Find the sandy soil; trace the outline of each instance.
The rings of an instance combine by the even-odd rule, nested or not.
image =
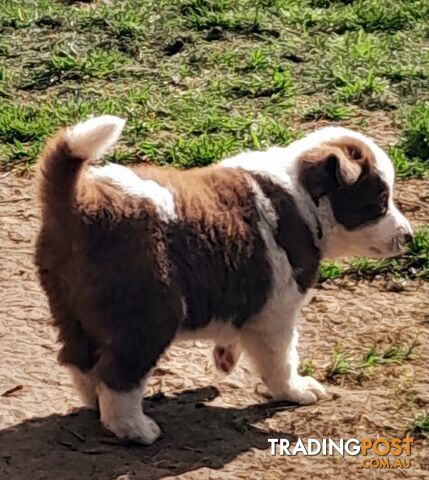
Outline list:
[[[298,438],[354,438],[403,435],[413,414],[426,408],[429,400],[427,377],[429,329],[428,283],[408,282],[403,292],[393,292],[384,281],[354,283],[343,281],[316,289],[314,301],[306,308],[302,324],[301,352],[303,359],[312,360],[317,367],[316,375],[330,388],[331,398],[312,406],[275,405],[266,403],[261,383],[245,360],[229,378],[215,378],[210,345],[199,343],[176,346],[170,349],[160,363],[151,382],[145,407],[164,429],[163,439],[150,447],[124,446],[100,428],[96,414],[79,408],[79,402],[66,373],[56,362],[55,332],[49,325],[49,313],[46,301],[38,285],[32,263],[33,244],[38,222],[38,211],[34,204],[31,181],[8,174],[0,180],[0,478],[14,480],[135,479],[148,480],[166,478],[201,479],[261,479],[408,478],[413,480],[429,478],[428,441],[421,437],[415,437],[411,469],[389,471],[363,470],[357,457],[271,457],[267,439],[271,437]],[[383,348],[399,337],[405,341],[417,340],[417,346],[410,360],[403,364],[377,367],[369,378],[330,383],[325,376],[336,341],[360,358],[376,343]],[[429,182],[410,181],[397,187],[403,209],[417,225],[429,221]]]

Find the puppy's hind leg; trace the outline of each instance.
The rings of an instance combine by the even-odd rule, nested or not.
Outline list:
[[[148,353],[155,353],[149,346],[151,338],[143,338],[132,343],[129,338],[127,348],[116,352],[111,349],[101,353],[100,359],[95,368],[95,372],[100,379],[97,390],[101,421],[104,427],[121,439],[149,445],[156,441],[161,436],[161,431],[156,422],[144,414],[142,403],[150,370],[155,364],[162,350],[157,351],[155,355],[147,356]]]
[[[93,410],[98,410],[98,405],[97,393],[96,391],[98,383],[97,379],[91,371],[85,372],[79,368],[74,366],[68,365],[68,369],[74,385],[80,397],[83,404],[87,407]]]
[[[61,316],[62,321],[57,323],[60,329],[60,339],[64,342],[58,356],[58,361],[68,369],[73,383],[80,397],[83,404],[87,407],[94,410],[98,410],[96,388],[98,382],[92,370],[95,363],[97,346],[86,334],[80,322],[75,319],[75,315]]]
[[[154,367],[159,357],[175,335],[177,327],[177,321],[168,321],[160,315],[153,319],[149,317],[139,318],[134,324],[139,329],[133,330],[125,329],[115,334],[111,343],[100,350],[100,357],[93,371],[100,380],[97,390],[101,421],[104,427],[122,439],[132,441],[146,445],[152,444],[160,437],[161,431],[156,422],[144,414],[142,403],[150,370]]]

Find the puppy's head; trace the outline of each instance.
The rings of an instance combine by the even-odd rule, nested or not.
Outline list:
[[[364,255],[378,258],[399,255],[411,239],[412,231],[410,224],[395,206],[393,198],[394,186],[394,169],[391,161],[384,151],[369,139],[355,132],[340,128],[327,129],[328,136],[318,135],[310,148],[304,150],[298,159],[300,180],[321,212],[330,217],[331,234],[327,244],[326,257],[333,257],[347,255]]]

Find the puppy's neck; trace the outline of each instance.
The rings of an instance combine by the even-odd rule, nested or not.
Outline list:
[[[318,206],[313,203],[315,215],[321,228],[322,236],[318,245],[321,255],[321,260],[338,258],[344,256],[345,252],[343,251],[342,244],[339,237],[339,229],[340,227],[334,216],[329,199],[325,196],[320,198]]]

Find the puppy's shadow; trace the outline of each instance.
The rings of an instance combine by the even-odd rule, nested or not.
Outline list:
[[[128,479],[155,480],[195,470],[203,467],[220,468],[234,459],[237,455],[253,448],[260,449],[269,449],[268,437],[279,437],[295,440],[295,434],[264,431],[251,425],[259,420],[273,416],[275,412],[296,407],[277,404],[264,404],[254,405],[241,409],[212,406],[208,402],[219,394],[214,387],[184,392],[172,398],[158,395],[145,400],[145,411],[159,423],[164,432],[163,438],[151,446],[123,445],[103,430],[100,426],[97,414],[86,410],[80,410],[66,416],[55,415],[25,421],[17,426],[0,431],[0,477],[16,480],[58,480],[72,480],[80,478],[99,480],[115,479],[121,475]]]

